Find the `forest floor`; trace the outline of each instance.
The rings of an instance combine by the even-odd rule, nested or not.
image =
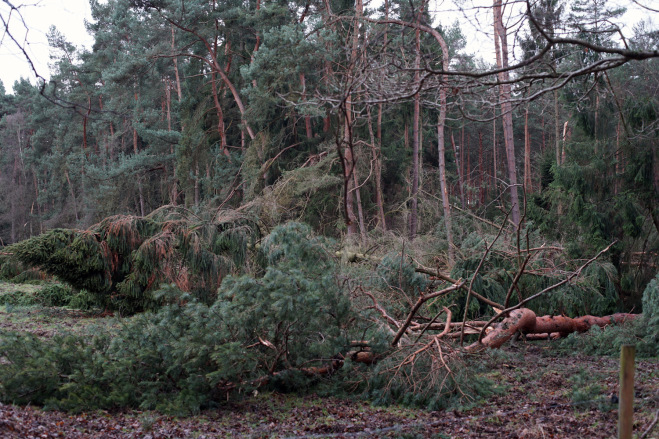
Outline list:
[[[610,396],[617,395],[618,358],[566,354],[557,350],[551,342],[518,342],[515,346],[507,345],[498,352],[488,375],[502,391],[498,395],[476,403],[467,410],[427,411],[396,406],[376,407],[357,399],[339,399],[311,394],[303,396],[265,392],[203,412],[194,417],[178,418],[158,413],[132,410],[115,412],[100,411],[78,414],[42,410],[37,407],[22,407],[0,404],[0,438],[141,438],[145,439],[172,438],[322,438],[326,437],[417,438],[614,438],[617,430],[617,405]],[[28,307],[0,307],[0,330],[27,331],[46,338],[60,331],[93,331],[94,325],[113,325],[116,320],[58,308]],[[635,411],[635,433],[642,433],[659,411],[659,359],[643,359],[636,361]],[[659,438],[658,425],[647,438]]]

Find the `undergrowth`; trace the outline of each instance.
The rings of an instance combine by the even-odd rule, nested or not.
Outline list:
[[[427,365],[419,361],[418,368],[407,366],[400,370],[417,383],[415,388],[409,389],[391,367],[400,357],[384,355],[389,335],[371,323],[370,310],[356,310],[351,301],[349,283],[340,276],[340,266],[332,251],[333,242],[314,235],[309,227],[294,222],[274,229],[260,245],[262,268],[259,276],[246,275],[226,277],[217,293],[217,300],[209,306],[171,284],[162,288],[153,295],[168,304],[158,310],[119,320],[121,327],[101,329],[91,338],[72,334],[41,338],[28,334],[0,333],[0,400],[7,403],[32,404],[73,411],[130,407],[176,414],[192,414],[232,398],[238,398],[255,390],[305,391],[319,384],[326,392],[366,396],[381,404],[396,403],[433,408],[447,407],[469,402],[493,390],[487,381],[474,378],[473,370],[460,359],[449,376],[443,367],[433,369],[437,374],[430,382],[419,372]],[[311,368],[326,366],[351,351],[351,340],[371,339],[374,355],[382,354],[386,358],[375,368],[347,361],[335,374],[318,374]]]
[[[457,409],[466,409],[474,406],[484,398],[497,393],[501,390],[494,382],[485,376],[486,368],[478,361],[468,361],[459,355],[451,357],[450,366],[444,364],[434,351],[432,355],[423,353],[413,362],[405,363],[404,359],[419,347],[410,345],[409,349],[399,351],[380,362],[370,373],[368,396],[375,404],[401,404],[407,406],[424,408],[428,410]]]
[[[21,306],[63,307],[86,310],[96,307],[98,305],[94,297],[84,290],[80,291],[76,291],[70,285],[54,282],[49,282],[39,285],[1,284],[0,293],[0,305]]]

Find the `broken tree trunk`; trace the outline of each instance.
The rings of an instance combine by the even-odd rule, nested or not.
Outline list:
[[[466,351],[473,351],[483,347],[498,348],[519,332],[526,335],[559,333],[562,337],[573,332],[585,332],[595,325],[602,327],[612,324],[618,324],[633,320],[642,314],[635,314],[619,313],[603,317],[599,317],[588,315],[572,319],[564,316],[546,316],[538,317],[531,309],[521,308],[512,311],[505,319],[498,324],[479,342],[475,342],[467,347]]]

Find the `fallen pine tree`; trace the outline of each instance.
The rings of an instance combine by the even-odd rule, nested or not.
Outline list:
[[[526,335],[553,335],[562,337],[575,332],[585,332],[594,326],[604,327],[611,324],[621,324],[639,318],[642,314],[619,313],[603,317],[598,317],[589,315],[576,318],[571,318],[564,316],[554,316],[550,315],[538,317],[530,308],[520,308],[510,312],[509,316],[503,320],[483,337],[486,327],[481,330],[481,336],[478,341],[466,347],[466,351],[473,351],[484,347],[497,348],[501,346],[516,334],[520,333]]]
[[[240,272],[246,262],[249,250],[260,236],[259,226],[252,217],[230,210],[209,211],[198,214],[182,206],[162,206],[144,217],[121,215],[108,217],[85,230],[54,229],[7,247],[0,260],[0,274],[12,271],[16,267],[37,269],[70,284],[74,288],[87,290],[95,299],[96,304],[109,310],[119,310],[126,314],[157,309],[164,301],[153,294],[164,284],[174,284],[181,290],[209,303],[213,302],[217,289],[226,275]]]
[[[561,284],[563,280],[506,309],[504,299],[496,316],[489,320],[453,321],[460,296],[475,289],[471,280],[444,281],[440,288],[428,283],[402,297],[400,278],[408,272],[417,281],[415,268],[406,269],[398,259],[391,262],[393,292],[390,296],[375,284],[351,286],[345,270],[335,259],[330,240],[314,235],[310,228],[294,222],[275,228],[259,245],[260,262],[253,273],[224,277],[213,304],[197,301],[173,283],[157,290],[157,297],[172,297],[163,308],[128,319],[124,325],[86,337],[73,334],[46,339],[27,334],[0,334],[0,401],[37,404],[68,410],[113,409],[120,407],[138,407],[176,413],[191,413],[263,387],[286,390],[307,389],[316,383],[351,392],[360,392],[377,403],[401,402],[436,409],[447,407],[452,398],[471,401],[488,395],[493,388],[482,373],[487,355],[473,355],[477,348],[462,348],[454,341],[463,334],[482,338],[478,346],[500,347],[508,335],[575,330],[635,319],[630,328],[638,329],[639,338],[654,344],[646,350],[655,356],[657,322],[659,318],[659,278],[648,288],[643,300],[643,321],[631,315],[569,319],[562,317],[538,317],[524,304]],[[575,279],[583,266],[566,279]],[[436,300],[446,298],[446,307]]]

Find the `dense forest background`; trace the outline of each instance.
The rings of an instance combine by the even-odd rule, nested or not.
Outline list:
[[[56,228],[85,229],[114,214],[145,217],[165,205],[178,206],[195,215],[231,208],[257,219],[263,234],[290,220],[309,224],[317,234],[341,240],[366,252],[373,245],[403,237],[416,244],[420,259],[443,269],[466,270],[478,248],[476,238],[507,224],[509,241],[525,235],[526,244],[552,246],[561,258],[545,253],[542,267],[530,275],[561,272],[561,260],[585,260],[607,245],[615,242],[594,283],[608,301],[605,311],[640,306],[641,293],[659,264],[659,32],[648,20],[623,33],[618,27],[624,10],[608,6],[605,0],[539,0],[517,8],[497,1],[486,11],[494,38],[488,52],[496,51],[496,65],[465,50],[469,37],[458,21],[451,23],[430,14],[428,2],[387,0],[373,9],[361,1],[161,0],[90,0],[94,21],[87,25],[96,40],[91,51],[77,49],[54,28],[50,32],[52,71],[50,79],[34,85],[24,80],[14,84],[12,95],[0,83],[0,240],[6,246]]]

